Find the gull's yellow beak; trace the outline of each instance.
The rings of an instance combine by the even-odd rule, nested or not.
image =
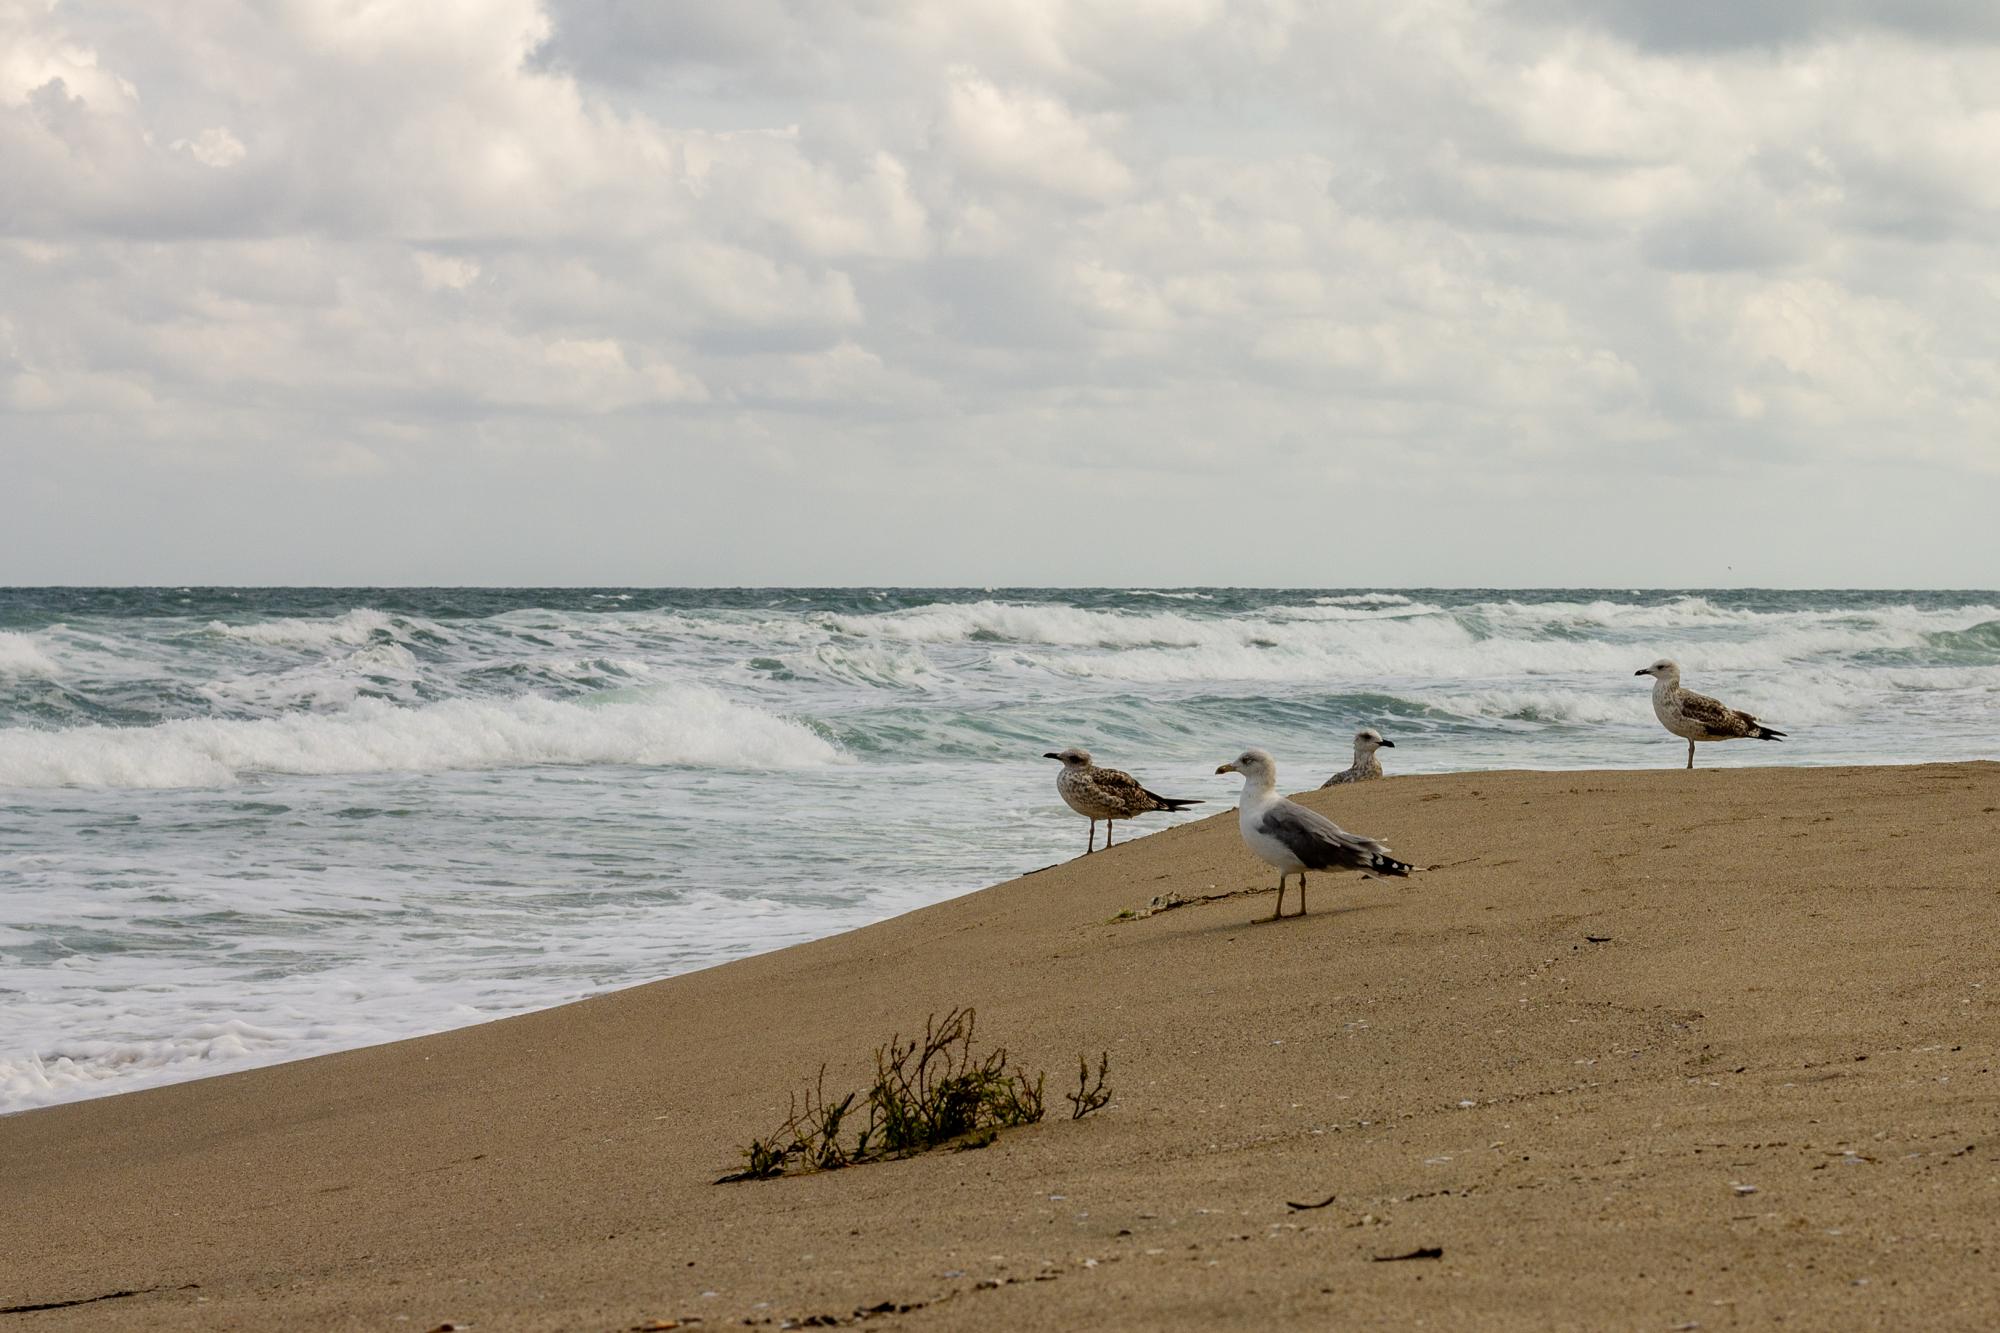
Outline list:
[[[1235,763],[1224,763],[1215,770],[1216,775],[1239,771]]]

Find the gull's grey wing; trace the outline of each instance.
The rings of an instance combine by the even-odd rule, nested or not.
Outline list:
[[[1408,874],[1410,867],[1390,856],[1388,849],[1375,840],[1346,832],[1326,817],[1289,801],[1277,801],[1258,824],[1259,831],[1283,843],[1309,870],[1363,870],[1389,874]]]
[[[1699,725],[1715,738],[1746,738],[1758,728],[1753,715],[1729,707],[1710,697],[1688,691],[1682,691],[1678,700],[1680,712],[1685,719]]]

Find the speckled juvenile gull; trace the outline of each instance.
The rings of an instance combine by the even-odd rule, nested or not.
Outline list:
[[[1354,739],[1354,757],[1350,767],[1334,774],[1321,787],[1327,787],[1379,778],[1384,775],[1382,766],[1376,756],[1378,748],[1395,748],[1395,743],[1385,738],[1375,729],[1367,728],[1356,732]]]
[[[1688,741],[1687,769],[1693,769],[1695,743],[1744,738],[1781,741],[1787,733],[1765,727],[1751,714],[1729,707],[1710,697],[1680,688],[1680,667],[1673,660],[1662,658],[1648,667],[1635,671],[1635,675],[1656,677],[1652,695],[1653,708],[1660,723],[1671,733]]]
[[[1071,809],[1091,820],[1087,854],[1094,849],[1095,822],[1103,819],[1107,825],[1107,850],[1112,844],[1112,823],[1154,811],[1176,811],[1201,801],[1194,799],[1164,798],[1146,789],[1127,772],[1095,766],[1089,752],[1073,746],[1060,752],[1048,752],[1044,757],[1060,760],[1063,766],[1056,777],[1057,792]]]
[[[1389,849],[1378,841],[1347,832],[1322,815],[1277,795],[1274,759],[1262,749],[1246,750],[1236,761],[1218,766],[1216,773],[1239,772],[1245,779],[1239,810],[1239,830],[1248,850],[1280,871],[1277,906],[1272,919],[1281,918],[1287,876],[1297,873],[1300,881],[1300,915],[1305,914],[1305,872],[1353,870],[1381,875],[1408,876],[1412,867],[1392,857]]]

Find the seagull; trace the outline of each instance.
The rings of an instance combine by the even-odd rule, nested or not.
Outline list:
[[[1378,748],[1395,748],[1395,743],[1383,737],[1379,731],[1369,728],[1358,731],[1354,738],[1354,758],[1350,767],[1335,774],[1322,784],[1322,788],[1383,777],[1383,769],[1375,754]]]
[[[1762,726],[1753,715],[1725,706],[1715,699],[1680,688],[1680,668],[1676,662],[1663,658],[1635,672],[1635,676],[1655,676],[1652,698],[1653,708],[1660,723],[1671,733],[1688,741],[1688,770],[1694,768],[1695,743],[1742,738],[1782,741],[1786,733]]]
[[[1275,762],[1270,754],[1260,749],[1249,749],[1236,760],[1217,767],[1216,774],[1239,772],[1245,779],[1239,810],[1239,830],[1250,852],[1280,870],[1278,905],[1271,920],[1281,919],[1287,876],[1299,874],[1300,904],[1298,915],[1305,914],[1305,871],[1352,870],[1407,877],[1413,867],[1394,858],[1380,842],[1345,831],[1326,817],[1277,795],[1275,788]]]
[[[1057,792],[1071,809],[1091,820],[1087,854],[1094,849],[1095,823],[1101,819],[1107,823],[1107,850],[1112,844],[1112,822],[1154,811],[1176,811],[1201,801],[1193,799],[1164,798],[1146,789],[1127,772],[1095,766],[1090,752],[1073,746],[1062,751],[1045,753],[1044,757],[1061,761],[1063,766],[1056,779]]]

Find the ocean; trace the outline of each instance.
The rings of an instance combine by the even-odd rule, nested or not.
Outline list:
[[[1678,768],[1685,746],[1657,727],[1637,667],[1674,655],[1691,686],[1757,713],[1790,740],[1702,747],[1702,765],[1884,763],[1990,758],[2000,751],[2000,592],[1338,590],[292,589],[0,589],[0,1112],[110,1093],[479,1022],[829,934],[990,884],[1083,851],[1086,825],[1059,803],[1046,751],[1077,743],[1164,793],[1209,803],[1123,826],[1127,837],[1232,807],[1239,783],[1212,770],[1251,743],[1275,753],[1286,789],[1310,787],[1347,764],[1354,729],[1373,724],[1397,743],[1382,755],[1391,774],[1510,768]]]

